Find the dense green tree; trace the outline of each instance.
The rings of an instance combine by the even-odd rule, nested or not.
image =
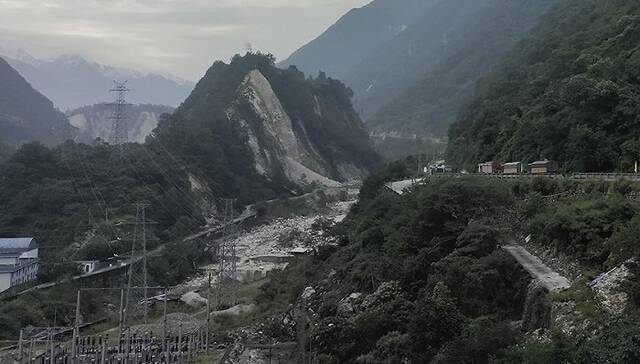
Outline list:
[[[481,160],[535,160],[546,158],[560,161],[562,170],[578,172],[632,171],[635,163],[639,158],[637,144],[639,126],[637,115],[640,110],[640,85],[636,67],[640,50],[636,41],[640,35],[640,5],[634,0],[616,0],[604,2],[595,0],[572,0],[559,2],[542,20],[527,37],[509,52],[502,63],[484,80],[478,83],[476,94],[450,130],[449,160],[460,167],[471,168]]]

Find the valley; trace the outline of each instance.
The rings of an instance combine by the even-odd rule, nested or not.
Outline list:
[[[135,1],[77,2],[0,1],[0,18],[4,28],[0,46],[14,47],[21,42],[36,54],[0,49],[0,363],[30,364],[634,364],[640,362],[640,131],[640,4],[635,0],[380,0],[232,2]],[[197,75],[195,83],[171,74]]]

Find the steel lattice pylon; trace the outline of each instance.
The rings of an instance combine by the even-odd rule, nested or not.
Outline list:
[[[223,199],[224,210],[222,218],[223,228],[223,235],[220,242],[218,252],[218,259],[217,296],[217,302],[218,308],[234,306],[237,302],[238,277],[237,272],[237,261],[235,240],[239,232],[234,223],[234,199]]]
[[[132,245],[130,261],[128,272],[123,319],[123,329],[126,329],[131,323],[131,318],[142,316],[145,323],[148,321],[148,305],[147,300],[149,296],[148,289],[147,256],[147,241],[146,226],[152,222],[147,221],[146,212],[147,205],[143,203],[139,203],[135,205],[136,209],[136,220],[132,240]]]
[[[112,135],[111,142],[115,145],[121,145],[128,142],[128,133],[126,107],[126,94],[131,90],[126,87],[127,81],[121,83],[114,80],[114,88],[110,89],[109,91],[116,94],[116,99],[113,104],[115,109],[112,115],[109,119],[112,120]]]

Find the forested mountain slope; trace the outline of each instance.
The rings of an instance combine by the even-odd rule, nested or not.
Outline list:
[[[245,57],[236,56],[229,65],[218,61],[211,67],[186,101],[167,120],[162,120],[155,133],[159,141],[166,145],[176,154],[180,156],[196,171],[214,181],[224,182],[231,186],[249,186],[257,190],[290,189],[313,183],[334,185],[339,181],[362,177],[377,161],[359,117],[352,107],[348,89],[338,81],[323,76],[306,79],[304,74],[294,68],[283,70],[276,68],[272,56],[248,53]]]
[[[52,102],[30,86],[25,79],[4,60],[0,57],[0,141],[8,145],[16,146],[25,142],[36,140],[46,144],[60,143],[69,132],[68,124],[65,115],[55,108]]]
[[[530,160],[546,158],[559,160],[564,171],[631,171],[640,153],[640,119],[638,119],[640,86],[640,2],[629,0],[598,1],[594,0],[568,0],[558,4],[532,32],[529,36],[515,47],[485,80],[479,83],[476,97],[471,101],[450,131],[449,157],[456,165],[470,167],[480,160]]]
[[[640,203],[630,198],[640,191],[640,184],[622,180],[613,182],[548,178],[490,179],[481,177],[437,178],[412,187],[399,196],[384,187],[385,183],[414,175],[415,158],[409,158],[372,174],[360,189],[360,198],[344,221],[336,225],[324,224],[319,227],[326,235],[335,237],[337,244],[321,246],[317,253],[293,262],[283,271],[275,273],[260,289],[259,303],[289,307],[283,319],[296,319],[295,334],[301,356],[310,354],[323,364],[333,362],[367,364],[396,363],[481,363],[485,364],[634,363],[640,359],[640,314],[640,265],[636,262],[640,250],[636,241],[640,217]],[[548,292],[519,265],[503,246],[514,243],[525,245],[555,268],[568,273],[573,283],[567,290]],[[278,335],[286,330],[270,330]]]
[[[394,76],[408,78],[397,91],[390,91],[391,102],[385,90],[377,95],[373,94],[365,96],[373,101],[382,100],[382,107],[366,121],[370,129],[379,133],[394,132],[403,135],[435,136],[440,137],[445,136],[449,126],[456,118],[464,101],[471,96],[477,81],[487,74],[503,55],[537,23],[540,17],[557,0],[476,1],[472,8],[467,1],[449,1],[440,13],[433,13],[417,22],[406,36],[415,39],[420,39],[420,35],[435,32],[442,35],[441,39],[426,39],[436,45],[432,53],[389,61],[395,63],[408,62],[401,68],[415,71],[418,75],[418,82],[412,81],[416,74],[398,75],[402,73],[395,72]],[[436,30],[428,29],[442,19],[457,19],[457,22],[443,22],[442,26],[447,27]],[[385,53],[398,55],[403,58],[403,52],[399,50],[393,52],[385,51]],[[384,71],[380,70],[365,78],[372,79],[375,73],[385,75]],[[382,80],[381,83],[392,85],[396,80]],[[362,70],[375,71],[375,67],[362,66]],[[457,8],[467,9],[467,13],[456,12]],[[390,63],[385,67],[392,71],[395,66]],[[418,47],[427,51],[428,44]],[[359,86],[354,81],[354,88]],[[413,39],[413,47],[417,48]]]

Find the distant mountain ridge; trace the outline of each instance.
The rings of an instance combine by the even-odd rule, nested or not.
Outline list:
[[[30,141],[39,141],[48,145],[52,145],[62,142],[70,133],[70,127],[64,114],[55,108],[52,102],[36,90],[14,69],[4,60],[0,57],[0,143],[14,147]]]
[[[152,73],[146,73],[103,65],[88,61],[81,56],[73,55],[63,55],[53,59],[44,60],[35,58],[24,52],[19,52],[16,56],[4,57],[33,87],[49,97],[57,107],[63,110],[70,110],[85,106],[106,102],[113,98],[109,91],[113,84],[113,80],[123,81],[128,79],[128,85],[133,91],[128,96],[129,102],[136,104],[153,104],[166,105],[174,107],[179,105],[188,95],[194,85],[191,81],[181,80],[175,77],[164,76]]]
[[[326,72],[329,76],[341,79],[347,75],[352,69],[367,58],[367,56],[408,28],[428,9],[440,0],[376,0],[360,8],[354,9],[343,16],[320,36],[294,52],[286,59],[279,63],[280,67],[296,66],[302,71],[310,75],[317,75],[319,71]]]

